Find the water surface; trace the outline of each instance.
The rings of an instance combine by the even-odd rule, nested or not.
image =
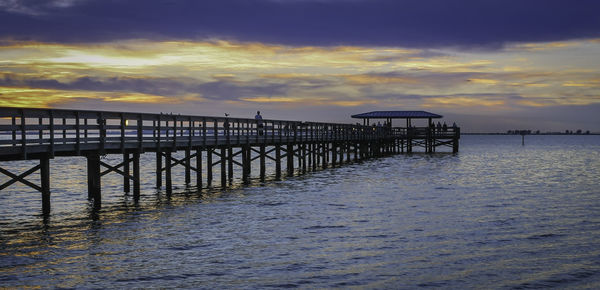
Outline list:
[[[99,212],[93,211],[86,199],[85,159],[57,158],[51,161],[52,181],[52,215],[46,220],[40,216],[40,195],[24,186],[12,186],[0,192],[0,287],[117,287],[258,288],[281,287],[319,288],[341,287],[380,288],[413,288],[434,286],[446,288],[527,288],[531,287],[600,288],[600,136],[526,136],[526,146],[521,146],[521,136],[463,136],[459,154],[412,154],[376,159],[261,184],[255,179],[252,186],[198,191],[184,188],[182,169],[174,170],[178,190],[170,197],[154,188],[154,155],[145,153],[142,158],[142,197],[138,204],[122,192],[122,177],[110,175],[103,177],[103,207]],[[13,168],[32,166],[26,162],[2,163]]]

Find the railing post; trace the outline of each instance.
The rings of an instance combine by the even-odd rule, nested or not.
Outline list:
[[[206,145],[207,132],[206,129],[206,119],[204,116],[202,119],[202,146],[205,147]]]
[[[79,155],[81,154],[81,149],[80,126],[80,120],[79,111],[76,111],[75,113],[76,125],[75,123],[76,129],[76,154]]]
[[[40,117],[38,119],[39,130],[38,128],[38,136],[39,142],[38,142],[40,145],[43,144],[43,125],[43,119],[44,118]]]
[[[177,117],[175,116],[173,116],[173,123],[174,121],[173,128],[173,137],[172,150],[177,150]]]
[[[137,124],[137,132],[138,148],[138,152],[144,152],[143,149],[143,118],[141,114],[138,115]]]
[[[121,152],[124,152],[125,150],[125,131],[126,121],[123,115],[123,113],[120,113],[120,139],[121,143],[120,144]]]
[[[66,137],[67,139],[66,134],[66,118],[63,117],[62,120],[62,125],[63,129],[62,130],[63,144],[66,144],[67,142]]]
[[[106,126],[106,121],[103,116],[103,112],[99,112],[98,117],[99,132],[100,142],[100,151],[103,151],[105,147],[106,135],[106,129],[105,124]]]
[[[23,159],[27,159],[26,132],[26,125],[24,109],[21,109],[20,111],[21,125],[20,123],[21,131],[21,137],[22,153],[22,157]]]
[[[51,109],[49,112],[49,118],[50,136],[50,156],[51,158],[54,157],[54,149],[55,151],[54,144],[54,121],[53,112]]]
[[[12,146],[16,146],[17,142],[16,141],[16,135],[17,129],[16,120],[16,116],[12,116],[11,118],[11,122],[12,140]]]

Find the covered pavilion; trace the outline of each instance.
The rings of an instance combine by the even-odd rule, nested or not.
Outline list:
[[[385,119],[390,125],[393,118],[394,119],[406,119],[406,127],[408,128],[412,126],[412,119],[428,119],[428,126],[432,126],[432,119],[438,119],[444,116],[424,111],[373,111],[371,112],[356,114],[350,117],[358,119],[363,119],[363,125],[370,125],[370,119]]]

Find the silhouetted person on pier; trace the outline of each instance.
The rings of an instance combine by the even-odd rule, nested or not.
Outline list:
[[[440,122],[438,120],[437,127],[437,131],[440,132],[441,132],[442,126]]]
[[[258,112],[257,110],[257,114],[255,115],[255,119],[257,123],[258,133],[259,135],[263,135],[263,121],[262,117],[259,110]]]
[[[455,129],[457,128],[457,125],[454,121],[452,126],[454,130]]]
[[[448,127],[446,123],[444,122],[442,126],[443,131],[446,132],[447,132]]]
[[[224,135],[229,135],[229,132],[230,124],[228,120],[229,119],[225,119],[224,125],[224,129],[225,129]]]

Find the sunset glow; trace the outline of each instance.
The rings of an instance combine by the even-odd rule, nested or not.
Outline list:
[[[5,33],[0,42],[0,105],[20,107],[83,108],[156,112],[165,110],[190,114],[219,115],[224,110],[245,118],[256,109],[263,109],[271,117],[347,122],[349,114],[389,108],[410,110],[427,109],[461,120],[461,116],[496,110],[499,115],[530,111],[528,115],[545,115],[564,110],[578,111],[579,107],[600,108],[600,43],[597,38],[581,39],[562,39],[558,41],[514,42],[492,49],[465,49],[451,45],[442,45],[413,47],[398,45],[312,45],[240,40],[224,37],[189,39],[128,38],[103,41],[84,41],[68,42],[33,40],[24,41]],[[16,10],[14,4],[9,12],[36,18],[33,8]],[[504,128],[487,128],[481,124],[473,124],[473,130],[499,130]],[[73,2],[58,8],[65,9],[85,4]],[[293,104],[294,112],[286,112]]]

